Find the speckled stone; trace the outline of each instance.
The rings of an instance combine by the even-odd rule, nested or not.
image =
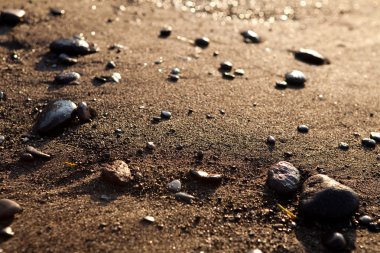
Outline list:
[[[267,179],[266,184],[267,182],[268,187],[280,195],[287,195],[292,194],[298,189],[300,185],[300,181],[301,177],[298,169],[294,167],[291,163],[284,161],[280,161],[269,168],[267,175]]]
[[[167,186],[169,191],[174,192],[179,192],[181,189],[181,181],[179,180],[174,180],[170,182]]]

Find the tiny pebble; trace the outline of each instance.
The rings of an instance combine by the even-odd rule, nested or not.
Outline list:
[[[300,133],[308,133],[309,130],[308,126],[304,125],[299,125],[298,128],[297,128]]]
[[[210,40],[206,37],[203,37],[195,39],[194,44],[198,47],[203,48],[207,48],[209,46],[210,42]]]
[[[235,75],[231,73],[227,72],[223,72],[223,78],[227,80],[233,80],[235,77]]]
[[[106,68],[107,69],[112,69],[116,68],[116,65],[114,61],[109,61],[108,63],[107,61]]]
[[[161,115],[160,115],[162,119],[167,119],[167,120],[171,118],[172,117],[172,113],[168,111],[161,111]]]
[[[146,149],[149,150],[154,150],[156,147],[154,143],[155,142],[148,142],[146,145]]]
[[[376,141],[370,138],[366,138],[362,139],[362,145],[367,148],[375,148],[376,146]]]
[[[170,26],[166,26],[164,27],[160,30],[160,34],[159,37],[162,38],[167,38],[171,35],[172,31],[172,27]]]
[[[346,142],[342,142],[340,143],[339,144],[339,148],[342,150],[348,150],[349,148],[349,144],[345,143]]]
[[[286,89],[287,87],[287,82],[285,81],[277,81],[275,85],[276,88],[279,89]]]
[[[266,141],[268,145],[275,145],[276,141],[276,139],[272,136],[268,136]]]
[[[220,71],[226,72],[230,72],[231,71],[233,66],[231,62],[229,61],[225,61],[221,63],[220,66]]]

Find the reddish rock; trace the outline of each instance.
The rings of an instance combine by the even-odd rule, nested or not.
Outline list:
[[[105,164],[102,168],[102,173],[101,175],[104,180],[110,183],[120,185],[124,185],[126,184],[132,179],[131,172],[128,166],[124,161],[120,160],[117,160],[111,163],[107,164]]]

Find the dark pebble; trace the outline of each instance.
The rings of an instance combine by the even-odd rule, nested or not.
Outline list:
[[[296,59],[309,64],[318,65],[329,64],[330,62],[329,60],[316,51],[315,50],[307,49],[303,49],[301,48],[300,50],[293,52],[294,56]]]
[[[120,185],[124,185],[131,181],[132,177],[131,172],[128,166],[125,162],[120,160],[117,160],[113,162],[108,164],[103,164],[102,169],[101,175],[104,180],[112,184]]]
[[[339,147],[341,150],[345,150],[345,151],[349,149],[349,144],[345,143],[346,142],[341,142],[340,144],[339,142]]]
[[[298,128],[297,128],[300,133],[308,133],[309,131],[309,130],[308,126],[304,125],[299,125]]]
[[[166,119],[167,120],[171,118],[172,117],[172,113],[168,111],[161,111],[161,114],[160,115],[162,119]]]
[[[91,113],[89,107],[88,107],[86,102],[81,102],[78,104],[77,113],[78,117],[81,122],[84,123],[89,122],[91,119]]]
[[[206,37],[203,37],[195,39],[194,44],[199,47],[202,48],[207,48],[209,46],[210,42],[210,40]]]
[[[155,123],[159,123],[161,121],[161,117],[155,116],[152,118],[152,122]]]
[[[80,78],[81,77],[79,73],[75,72],[63,72],[59,74],[55,77],[55,82],[58,84],[69,84],[78,81]]]
[[[0,202],[0,220],[8,219],[13,218],[15,214],[19,213],[23,210],[22,209],[19,204],[14,201],[7,199],[1,199]]]
[[[276,141],[276,139],[272,136],[268,136],[266,141],[268,145],[273,145],[271,146],[275,145]]]
[[[324,241],[324,244],[327,248],[338,251],[339,250],[344,250],[347,244],[346,241],[342,233],[336,232],[329,235],[328,235]]]
[[[285,81],[277,81],[275,85],[276,88],[279,89],[286,89],[287,87],[287,82]]]
[[[325,220],[334,221],[347,219],[355,213],[359,206],[359,199],[357,194],[350,188],[325,175],[318,174],[313,176],[312,176],[305,181],[300,198],[299,207],[299,213],[304,217],[313,220]]]
[[[24,10],[20,9],[9,9],[1,11],[0,16],[0,23],[10,26],[14,26],[16,25],[22,21],[26,13]]]
[[[175,194],[175,198],[180,201],[190,204],[192,203],[192,202],[195,198],[195,197],[189,194],[183,192],[179,192]]]
[[[13,237],[15,233],[13,232],[12,228],[8,226],[9,227],[6,227],[0,228],[0,236],[1,238],[5,238],[5,239]]]
[[[280,161],[269,168],[267,175],[267,186],[277,193],[281,195],[288,195],[294,193],[298,188],[300,184],[300,174],[298,169],[294,167],[291,163],[284,161]]]
[[[172,69],[170,73],[170,74],[175,75],[179,75],[181,71],[179,68],[175,67],[176,68],[172,68]]]
[[[259,43],[261,42],[261,38],[259,37],[257,33],[251,30],[248,30],[241,33],[241,34],[243,37],[245,42],[248,43]]]
[[[285,81],[286,81],[288,85],[299,86],[304,86],[305,83],[307,79],[303,72],[302,72],[298,70],[294,70],[285,74]]]
[[[26,148],[26,152],[30,154],[34,157],[36,158],[49,159],[51,158],[51,155],[45,153],[31,146],[27,146]]]
[[[75,37],[73,38],[65,39],[67,38],[58,39],[54,41],[50,44],[50,50],[55,53],[59,54],[64,53],[70,55],[83,55],[90,54],[94,53],[98,51],[98,48],[94,45],[90,45],[87,41],[82,38]]]
[[[233,66],[231,62],[229,61],[225,61],[221,63],[220,66],[220,71],[225,72],[230,72],[232,70]]]
[[[115,62],[111,61],[109,61],[108,63],[107,61],[106,68],[107,69],[112,69],[116,68],[116,66]]]
[[[234,74],[238,76],[242,76],[246,74],[245,73],[244,69],[236,69],[234,72]]]
[[[155,222],[155,218],[152,216],[145,216],[142,220],[142,222],[147,224],[151,224]]]
[[[56,8],[51,8],[50,10],[50,14],[54,16],[63,16],[65,14],[65,10],[64,9]]]
[[[227,72],[223,72],[223,78],[227,80],[233,80],[235,77],[235,75],[231,73]]]
[[[29,161],[34,161],[34,156],[32,154],[28,153],[25,153],[21,154],[20,158],[24,161],[31,162]]]
[[[364,215],[360,217],[359,218],[358,220],[360,224],[366,226],[370,224],[373,220],[371,216],[367,215]]]
[[[371,132],[370,134],[370,138],[374,140],[378,143],[380,143],[380,132]]]
[[[218,174],[210,174],[204,171],[197,170],[191,170],[190,173],[191,176],[197,180],[210,184],[214,184],[217,185],[221,183],[222,181],[222,175]]]
[[[5,92],[1,91],[0,92],[0,100],[6,100],[6,96]]]
[[[168,79],[172,82],[177,82],[180,78],[180,76],[176,74],[169,74],[169,75]]]
[[[58,58],[61,63],[67,65],[73,65],[77,63],[79,61],[75,58],[73,58],[69,56],[66,54],[63,53],[59,55]]]
[[[170,26],[166,26],[161,29],[159,37],[162,38],[167,38],[171,35],[172,31],[172,27]]]
[[[371,149],[376,147],[376,141],[373,139],[369,138],[366,138],[362,139],[362,145],[367,148],[371,148]]]
[[[71,120],[74,113],[77,107],[72,101],[68,100],[58,100],[48,104],[43,110],[38,117],[36,122],[33,128],[33,131],[40,134],[48,134],[62,127]]]
[[[182,187],[180,180],[174,180],[170,182],[167,186],[167,187],[169,190],[170,191],[175,192],[179,192],[181,189],[181,185]]]

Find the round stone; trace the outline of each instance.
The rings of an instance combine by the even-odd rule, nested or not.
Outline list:
[[[161,111],[161,115],[160,115],[162,119],[170,119],[172,117],[172,113],[168,111]]]
[[[330,62],[329,60],[316,51],[311,49],[305,49],[301,48],[300,50],[296,51],[293,53],[295,58],[300,61],[310,64],[317,65],[329,64]]]
[[[324,245],[328,248],[334,250],[341,250],[345,249],[346,245],[347,245],[345,237],[341,233],[337,232],[335,232],[328,236],[327,237],[324,242]]]
[[[298,169],[294,167],[291,163],[284,161],[280,161],[269,168],[267,175],[267,180],[266,182],[269,188],[276,192],[278,194],[282,195],[286,195],[293,194],[298,188],[300,184],[300,178],[301,180],[300,174]]]
[[[323,174],[318,174],[313,176],[312,176],[305,181],[300,198],[299,207],[299,214],[306,218],[313,220],[320,220],[333,221],[349,219],[359,207],[359,199],[357,193],[348,187]]]
[[[162,28],[160,32],[160,36],[158,37],[165,38],[166,38],[170,36],[172,32],[172,27],[170,26],[166,26]]]
[[[345,143],[346,142],[341,142],[340,144],[339,142],[339,147],[341,150],[345,150],[345,151],[349,149],[349,144]]]
[[[305,83],[307,79],[303,72],[302,72],[298,70],[294,70],[285,74],[285,81],[286,81],[288,85],[301,86],[303,86]]]
[[[86,102],[81,102],[78,104],[77,113],[78,117],[81,122],[84,123],[89,122],[91,119],[91,113],[89,107],[88,107]]]
[[[64,53],[70,55],[84,55],[94,53],[98,51],[98,49],[95,45],[91,45],[81,37],[76,37],[72,38],[66,39],[68,38],[57,39],[50,44],[50,50],[55,53],[59,54]]]
[[[275,145],[276,141],[275,137],[271,136],[268,136],[266,141],[268,145]]]
[[[241,34],[243,37],[245,42],[248,43],[260,43],[261,41],[261,39],[257,33],[251,30],[248,30],[241,33]]]
[[[181,189],[181,184],[180,180],[174,180],[170,182],[167,186],[169,191],[174,192],[179,192]]]
[[[203,37],[195,39],[194,44],[198,47],[203,48],[207,48],[209,46],[210,42],[210,40],[206,37]]]
[[[229,61],[225,61],[221,63],[220,66],[220,71],[226,72],[230,72],[231,71],[233,66],[231,62]]]
[[[65,72],[58,74],[55,78],[55,82],[58,84],[69,84],[79,80],[81,76],[80,75],[79,73],[75,72]]]
[[[378,143],[380,143],[380,132],[371,132],[370,134],[370,138],[374,140]]]
[[[373,220],[374,219],[370,216],[368,215],[364,215],[360,217],[359,218],[358,220],[360,224],[366,226],[370,224]]]
[[[9,219],[9,218],[13,218],[15,214],[19,213],[23,210],[22,209],[19,204],[12,200],[6,199],[1,199],[0,202],[0,220]]]
[[[300,133],[308,133],[309,130],[308,126],[304,125],[299,125],[298,128],[297,128]]]
[[[287,82],[285,81],[277,81],[275,85],[276,88],[279,89],[286,89],[287,87]]]
[[[376,141],[373,139],[369,138],[366,138],[362,139],[362,145],[367,148],[371,148],[372,149],[376,147]]]

